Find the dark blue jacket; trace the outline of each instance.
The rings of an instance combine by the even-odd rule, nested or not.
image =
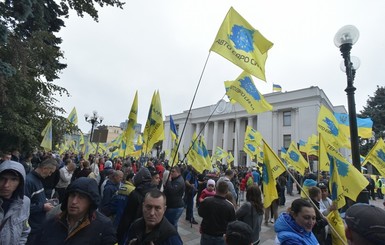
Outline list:
[[[120,183],[116,184],[111,181],[112,180],[107,180],[107,182],[104,188],[103,192],[103,196],[100,204],[99,209],[103,214],[109,217],[110,216],[115,214],[117,212],[116,211],[112,206],[112,200],[115,194],[116,196],[117,194]]]
[[[31,199],[30,209],[29,224],[31,227],[31,234],[37,233],[40,229],[45,220],[46,216],[46,212],[44,210],[44,205],[47,199],[44,192],[44,188],[42,182],[42,178],[37,172],[33,171],[26,176],[25,190],[24,194]]]

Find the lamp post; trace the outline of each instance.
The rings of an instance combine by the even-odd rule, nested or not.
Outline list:
[[[97,111],[93,111],[91,118],[88,114],[85,114],[84,116],[86,121],[92,125],[90,137],[89,141],[92,142],[93,140],[93,135],[95,127],[99,124],[101,124],[104,118],[103,117],[98,115]]]
[[[353,64],[350,54],[352,47],[357,41],[359,37],[359,32],[356,26],[348,25],[341,28],[336,34],[334,38],[334,42],[336,46],[340,49],[342,56],[344,60],[344,65],[345,71],[347,78],[347,86],[345,90],[346,94],[347,94],[350,132],[352,162],[354,167],[361,172],[361,168],[359,148],[359,142],[357,124],[356,113],[355,100],[354,96],[356,88],[353,85],[356,70],[358,67],[353,66],[359,64]]]

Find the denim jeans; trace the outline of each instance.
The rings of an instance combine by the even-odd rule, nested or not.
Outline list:
[[[202,234],[201,236],[200,245],[225,245],[224,238],[223,236],[219,237],[217,236],[213,236],[205,234]]]
[[[165,216],[170,223],[177,229],[177,227],[178,221],[184,210],[184,207],[179,207],[181,208],[167,208],[164,216]]]

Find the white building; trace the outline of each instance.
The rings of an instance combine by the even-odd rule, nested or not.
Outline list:
[[[308,88],[286,92],[276,92],[264,95],[265,99],[273,106],[273,111],[266,112],[255,115],[248,114],[238,103],[234,104],[221,100],[217,104],[194,109],[191,110],[184,133],[181,139],[181,144],[179,148],[180,159],[183,159],[183,150],[187,151],[191,142],[193,133],[195,132],[204,136],[210,155],[217,146],[233,153],[234,157],[234,165],[250,165],[251,160],[243,150],[243,146],[246,127],[249,125],[261,133],[264,138],[277,154],[282,147],[288,148],[292,140],[296,142],[302,139],[306,141],[311,134],[317,134],[317,118],[321,105],[324,105],[333,111],[341,113],[347,113],[344,106],[338,106],[334,107],[322,89],[313,86]],[[183,113],[172,115],[180,138],[189,111],[184,111]],[[172,143],[170,135],[170,120],[168,115],[165,121],[165,139],[163,142],[163,150],[171,148]]]

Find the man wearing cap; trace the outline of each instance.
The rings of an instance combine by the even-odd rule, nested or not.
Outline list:
[[[0,244],[25,244],[30,230],[28,223],[28,219],[30,210],[30,199],[24,195],[25,170],[22,164],[8,160],[0,164]]]
[[[252,231],[251,227],[247,224],[241,221],[233,221],[233,222],[228,223],[226,231],[225,238],[226,245],[251,245],[252,243],[251,236],[252,238]]]
[[[34,244],[34,239],[36,238],[39,231],[46,218],[46,213],[52,210],[54,207],[47,199],[45,194],[43,185],[42,181],[56,171],[57,165],[57,161],[52,158],[48,158],[40,163],[37,168],[29,173],[26,178],[25,191],[25,195],[30,198],[31,202],[30,209],[29,224],[31,227],[31,232],[28,237],[28,240],[27,244]]]
[[[348,208],[345,215],[346,228],[345,231],[346,237],[350,245],[385,245],[385,211],[375,206],[367,204],[359,203]]]
[[[108,217],[109,217],[113,216],[116,212],[116,210],[113,206],[113,197],[118,194],[117,193],[121,185],[121,181],[123,180],[123,172],[119,170],[113,170],[103,190],[103,193],[100,204],[99,209],[102,213]]]
[[[157,189],[155,189],[148,192],[145,196],[143,203],[143,217],[135,221],[130,227],[128,233],[127,240],[126,244],[132,245],[141,244],[171,245],[182,245],[183,243],[178,233],[175,228],[164,216],[166,208],[166,196],[162,192]]]
[[[47,221],[43,226],[37,240],[34,244],[38,245],[63,244],[72,244],[112,245],[117,242],[115,230],[111,222],[112,221],[96,210],[98,206],[100,198],[97,183],[93,178],[82,177],[77,179],[67,187],[64,201],[61,206],[62,213]]]

